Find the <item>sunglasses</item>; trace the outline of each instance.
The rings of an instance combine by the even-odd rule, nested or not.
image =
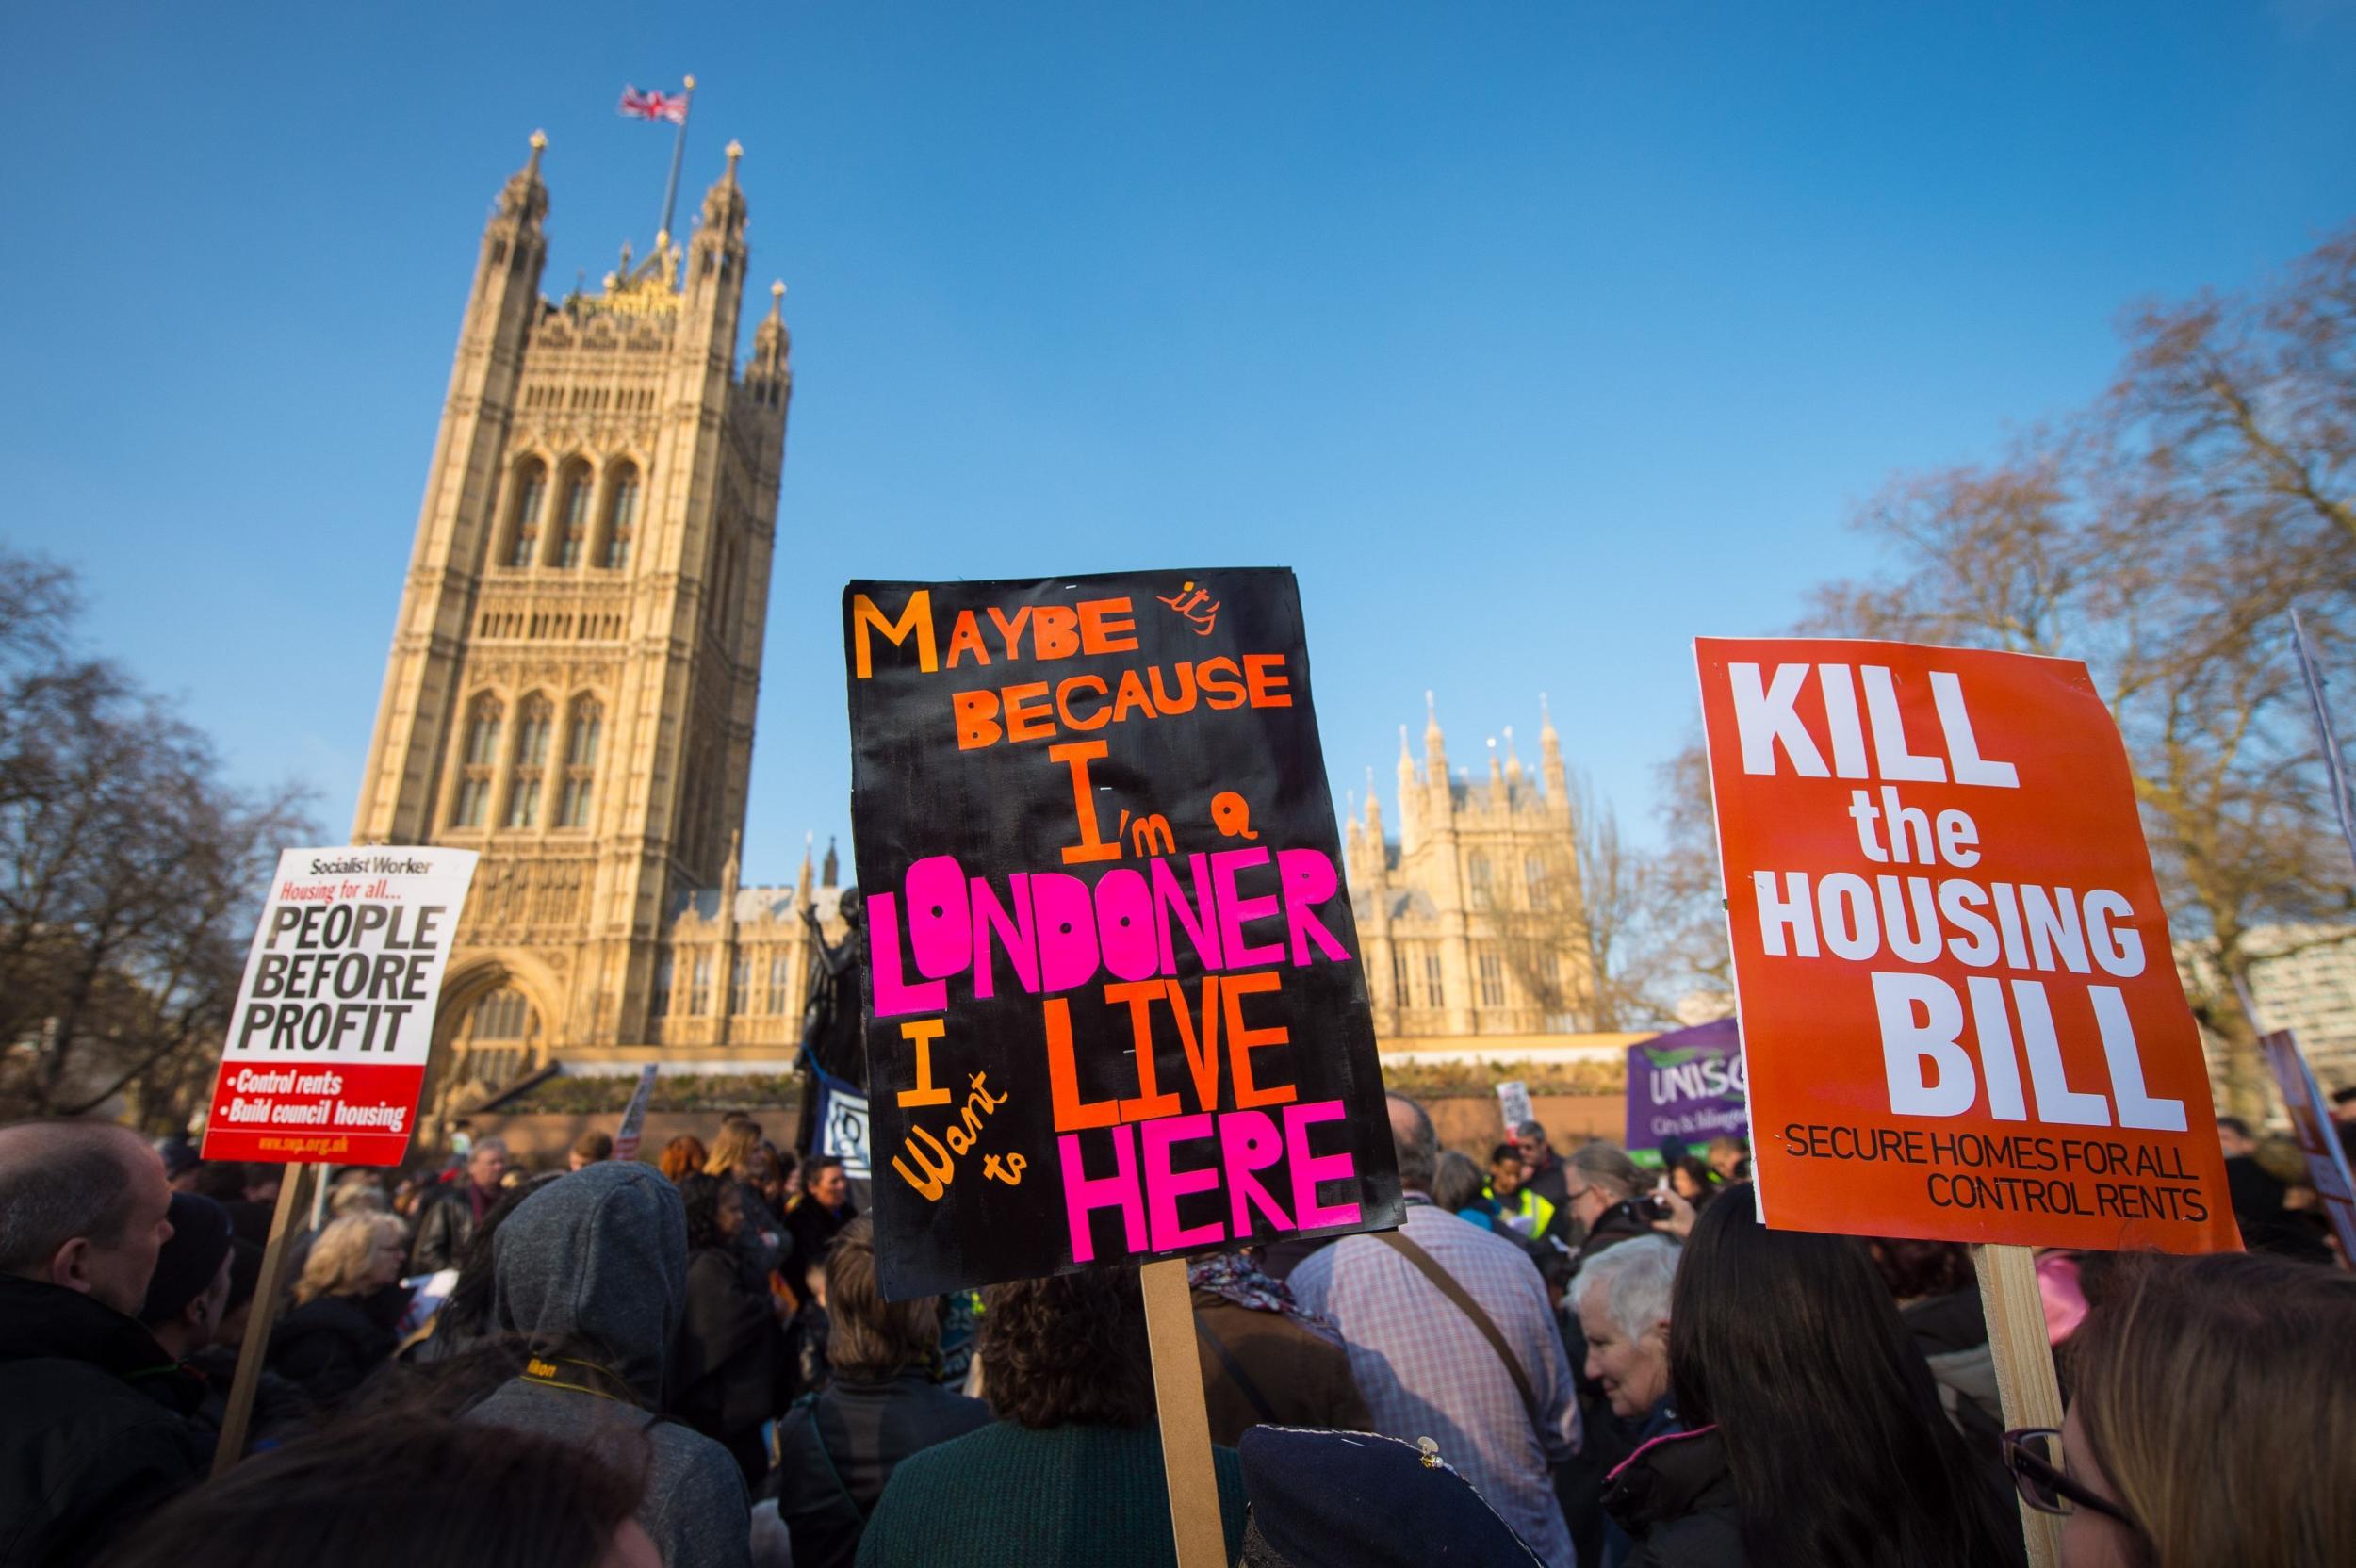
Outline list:
[[[2050,1514],[2066,1515],[2080,1508],[2105,1516],[2134,1530],[2139,1527],[2123,1510],[2069,1478],[2063,1471],[2061,1435],[2057,1429],[2019,1429],[2004,1433],[2003,1453],[2021,1498],[2032,1508]]]

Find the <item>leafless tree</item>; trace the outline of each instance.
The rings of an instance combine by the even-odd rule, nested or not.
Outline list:
[[[1670,971],[1661,939],[1661,904],[1654,858],[1623,841],[1613,809],[1582,776],[1571,783],[1572,835],[1566,847],[1546,842],[1529,851],[1521,896],[1502,899],[1483,916],[1522,991],[1553,1027],[1563,1018],[1586,1031],[1613,1032],[1657,1026],[1674,1019],[1674,998],[1663,994]]]
[[[1886,576],[1824,588],[1806,630],[2014,649],[2073,658],[2086,662],[2127,740],[2135,788],[2178,938],[2197,945],[2191,1004],[2224,1048],[2227,1100],[2238,1114],[2262,1114],[2267,1075],[2233,986],[2249,974],[2252,926],[2348,909],[2349,867],[2328,831],[2330,817],[2289,640],[2288,611],[2297,604],[2334,662],[2345,662],[2356,612],[2356,228],[2304,258],[2282,284],[2251,296],[2141,308],[2126,319],[2128,358],[2113,388],[2090,410],[2022,435],[1998,462],[1894,480],[1857,518],[1889,551]]]
[[[1657,767],[1658,812],[1664,842],[1652,858],[1654,906],[1661,974],[1659,985],[1671,995],[1683,1022],[1733,1015],[1733,986],[1724,896],[1706,752],[1698,732],[1677,754]]]
[[[278,849],[309,834],[299,791],[252,794],[225,784],[207,741],[108,663],[81,654],[74,634],[79,605],[71,573],[54,565],[0,550],[0,1114],[83,1114],[127,1091],[137,1116],[158,1128],[185,1120],[234,1001],[260,898]]]

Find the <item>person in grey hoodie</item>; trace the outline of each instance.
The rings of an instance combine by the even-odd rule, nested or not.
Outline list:
[[[666,1360],[683,1314],[687,1260],[683,1204],[678,1190],[652,1167],[634,1162],[602,1162],[556,1180],[517,1206],[494,1241],[493,1331],[519,1337],[531,1351],[525,1369],[474,1406],[467,1418],[566,1438],[612,1459],[644,1464],[646,1485],[637,1518],[660,1548],[666,1568],[745,1568],[749,1556],[749,1505],[740,1467],[727,1448],[686,1426],[658,1418]]]

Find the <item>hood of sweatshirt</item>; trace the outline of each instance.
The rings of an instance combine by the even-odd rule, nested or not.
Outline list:
[[[550,1183],[508,1215],[493,1241],[495,1282],[492,1317],[496,1330],[524,1336],[538,1348],[560,1352],[569,1346],[595,1356],[630,1383],[651,1409],[661,1401],[666,1355],[683,1312],[687,1255],[683,1202],[676,1187],[650,1166],[606,1160]]]

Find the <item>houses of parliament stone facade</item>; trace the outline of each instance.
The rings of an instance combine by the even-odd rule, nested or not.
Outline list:
[[[649,256],[558,302],[541,296],[548,203],[538,135],[526,165],[508,180],[482,236],[353,825],[355,841],[456,844],[482,854],[441,998],[432,1105],[459,1106],[551,1064],[591,1071],[640,1061],[782,1070],[796,1054],[815,929],[841,939],[832,846],[821,874],[807,848],[794,887],[744,887],[739,868],[793,378],[780,284],[739,363],[747,208],[734,144],[683,245],[661,235]],[[1435,720],[1420,774],[1401,747],[1399,841],[1388,841],[1373,793],[1349,826],[1348,864],[1383,1037],[1526,1034],[1568,1028],[1579,971],[1567,916],[1579,895],[1568,798],[1553,727],[1544,730],[1543,788],[1510,760],[1483,786],[1450,776]]]

